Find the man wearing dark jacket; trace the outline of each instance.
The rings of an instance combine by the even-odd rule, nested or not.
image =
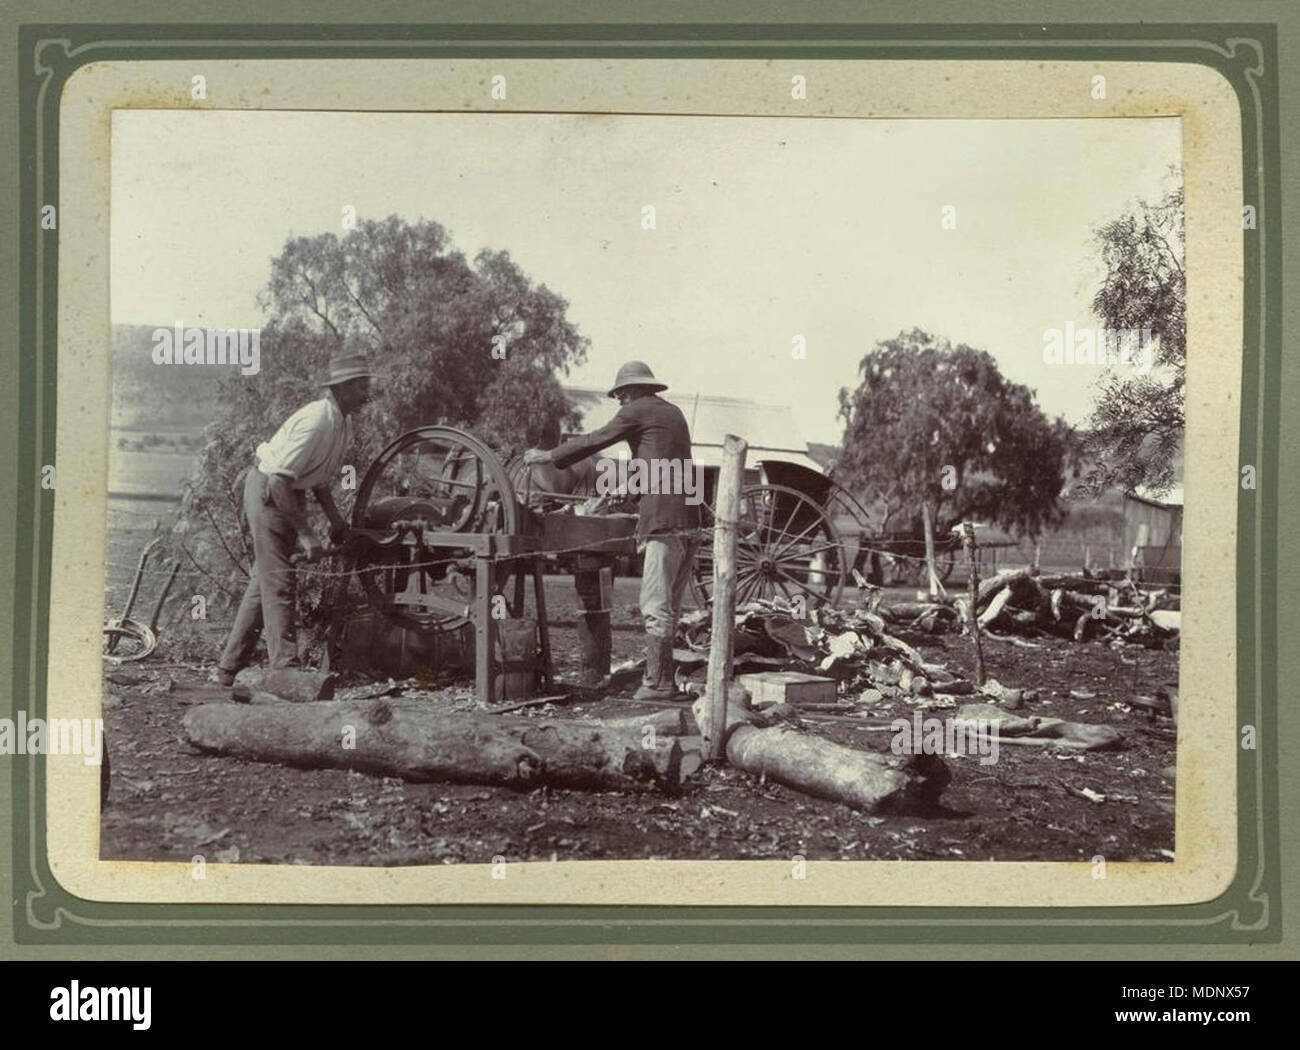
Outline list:
[[[701,490],[693,460],[689,427],[681,410],[656,395],[668,386],[656,379],[647,364],[634,360],[620,368],[608,396],[618,399],[621,407],[610,423],[589,435],[578,436],[550,451],[528,450],[524,463],[551,463],[564,468],[618,442],[626,441],[632,450],[627,472],[631,490],[640,494],[637,536],[639,549],[644,551],[640,601],[646,632],[646,671],[636,699],[670,699],[678,696],[673,677],[672,647],[681,605],[699,544]]]

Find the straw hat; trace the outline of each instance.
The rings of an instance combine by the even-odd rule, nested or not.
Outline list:
[[[332,357],[329,364],[329,378],[321,385],[328,386],[337,385],[359,377],[374,378],[374,374],[370,369],[365,354],[347,354]]]

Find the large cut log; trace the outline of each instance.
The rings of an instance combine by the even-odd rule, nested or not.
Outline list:
[[[982,581],[978,584],[976,606],[978,610],[982,610],[986,603],[1003,588],[1010,586],[1019,581],[1029,579],[1032,573],[1029,569],[1010,572],[1005,572]]]
[[[856,750],[796,728],[799,709],[785,704],[758,711],[745,708],[743,693],[736,689],[727,709],[726,758],[735,767],[817,797],[829,799],[865,812],[922,812],[932,809],[952,775],[941,759],[931,754],[898,755]],[[707,700],[702,697],[692,707],[698,719]]]
[[[691,736],[699,734],[699,728],[696,724],[690,708],[682,707],[661,710],[650,714],[616,718],[601,719],[600,724],[616,729],[642,734],[647,726],[652,726],[656,733],[667,736]]]
[[[238,700],[247,701],[255,691],[269,693],[287,701],[296,702],[330,701],[334,695],[337,676],[321,671],[292,668],[246,668],[238,673],[235,679],[233,693]]]
[[[978,586],[976,604],[978,610],[983,611],[995,597],[999,597],[1004,589],[1009,590],[1008,598],[1002,600],[1015,609],[1034,611],[1046,611],[1049,607],[1049,598],[1041,580],[1033,575],[1032,570],[1021,570],[1002,574],[983,581]]]
[[[1062,589],[1062,605],[1068,608],[1091,611],[1095,609],[1108,610],[1105,599],[1106,592],[1096,593],[1085,593],[1068,589]]]
[[[896,755],[857,750],[783,725],[762,729],[749,724],[734,727],[727,737],[726,756],[730,765],[818,797],[845,804],[863,812],[924,810],[934,806],[951,775],[943,762],[934,755]]]
[[[995,623],[1004,611],[1011,598],[1012,592],[1010,587],[1003,587],[987,604],[977,619],[979,628],[984,628],[997,625]]]
[[[685,747],[680,737],[646,738],[640,732],[561,720],[498,717],[438,711],[422,700],[374,700],[249,706],[215,703],[191,708],[182,722],[186,740],[202,751],[308,768],[344,768],[415,781],[447,781],[529,788],[541,785],[594,790],[675,789],[698,765],[697,745]]]

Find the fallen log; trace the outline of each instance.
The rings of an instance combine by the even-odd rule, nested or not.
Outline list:
[[[1087,750],[1109,750],[1118,749],[1124,746],[1124,735],[1112,726],[1101,724],[1080,723],[1050,718],[1042,718],[1033,735],[1036,738],[1045,738],[1057,741],[1064,741]]]
[[[499,717],[438,711],[422,701],[381,699],[297,705],[281,704],[254,706],[211,704],[191,708],[181,722],[186,740],[201,751],[308,768],[345,768],[417,782],[440,781],[488,784],[527,789],[544,784],[564,788],[608,790],[674,789],[699,766],[698,745],[669,735],[648,745],[639,732],[559,720]]]
[[[1068,608],[1080,610],[1108,610],[1105,600],[1105,593],[1089,594],[1068,589],[1061,589],[1064,605]]]
[[[988,627],[997,620],[1011,599],[1012,593],[1011,588],[1007,586],[998,591],[977,617],[977,623],[980,628]]]
[[[784,726],[761,728],[743,723],[730,731],[726,745],[726,758],[733,766],[818,797],[829,799],[868,813],[924,810],[933,807],[951,775],[942,760],[932,755],[896,755],[858,750]]]
[[[1107,595],[1111,589],[1120,585],[1124,581],[1110,581],[1067,574],[1053,574],[1040,577],[1038,581],[1042,587],[1049,589],[1064,588],[1091,595]]]
[[[296,701],[291,698],[287,698],[274,693],[258,689],[251,690],[247,687],[237,685],[233,688],[231,698],[233,702],[243,704],[279,704],[309,701]]]
[[[992,704],[969,704],[960,709],[956,717],[960,721],[978,724],[982,722],[995,726],[1001,743],[1024,743],[1027,747],[1037,741],[1037,746],[1059,745],[1084,750],[1111,750],[1123,747],[1124,737],[1120,731],[1109,725],[1073,722],[1053,717],[1020,717],[1001,710]]]
[[[1011,608],[1032,612],[1041,617],[1054,612],[1060,600],[1052,591],[1072,589],[1084,595],[1107,594],[1109,589],[1106,585],[1082,578],[1060,576],[1040,577],[1033,574],[1031,569],[1005,573],[982,582],[977,593],[976,606],[981,613],[986,612],[996,598],[1001,606],[1009,604]],[[1092,596],[1081,599],[1090,607],[1094,604]],[[1009,591],[1005,599],[1001,597],[1004,590]],[[989,619],[997,617],[995,613]]]
[[[237,700],[247,703],[255,692],[270,693],[284,701],[297,702],[329,701],[333,699],[338,676],[322,671],[292,668],[246,668],[237,673],[232,691]]]
[[[1086,641],[1098,622],[1091,610],[1079,615],[1074,627],[1072,636],[1074,641],[1079,642]]]
[[[1031,570],[1025,569],[1000,574],[989,578],[979,583],[977,591],[976,603],[977,611],[982,609],[995,595],[1005,587],[1009,587],[1018,581],[1027,580],[1031,577]]]
[[[941,608],[922,614],[911,626],[915,629],[923,630],[932,634],[943,633],[947,631],[957,622],[958,616],[956,609],[946,610],[950,615],[945,615]]]
[[[652,726],[657,734],[668,736],[691,736],[699,734],[699,729],[688,707],[677,707],[672,709],[665,709],[646,715],[639,715],[617,718],[602,719],[599,724],[615,729],[641,734],[647,726]]]
[[[954,604],[938,601],[916,602],[901,602],[879,605],[875,611],[885,622],[906,625],[928,614],[936,614],[950,620],[956,618],[957,612]]]
[[[899,755],[856,750],[785,724],[797,719],[799,709],[784,704],[756,712],[733,702],[727,708],[725,752],[728,763],[754,775],[761,776],[816,797],[825,798],[867,813],[925,811],[933,808],[952,774],[937,755]],[[838,720],[849,716],[813,715],[816,720]],[[698,718],[703,699],[694,708]]]

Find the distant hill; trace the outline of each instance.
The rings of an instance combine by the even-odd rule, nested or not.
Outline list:
[[[218,382],[231,374],[231,367],[220,365],[158,365],[151,359],[154,345],[152,334],[158,326],[114,324],[112,328],[110,350],[111,428],[134,430],[149,429],[197,431],[215,417],[218,404],[216,393]]]

